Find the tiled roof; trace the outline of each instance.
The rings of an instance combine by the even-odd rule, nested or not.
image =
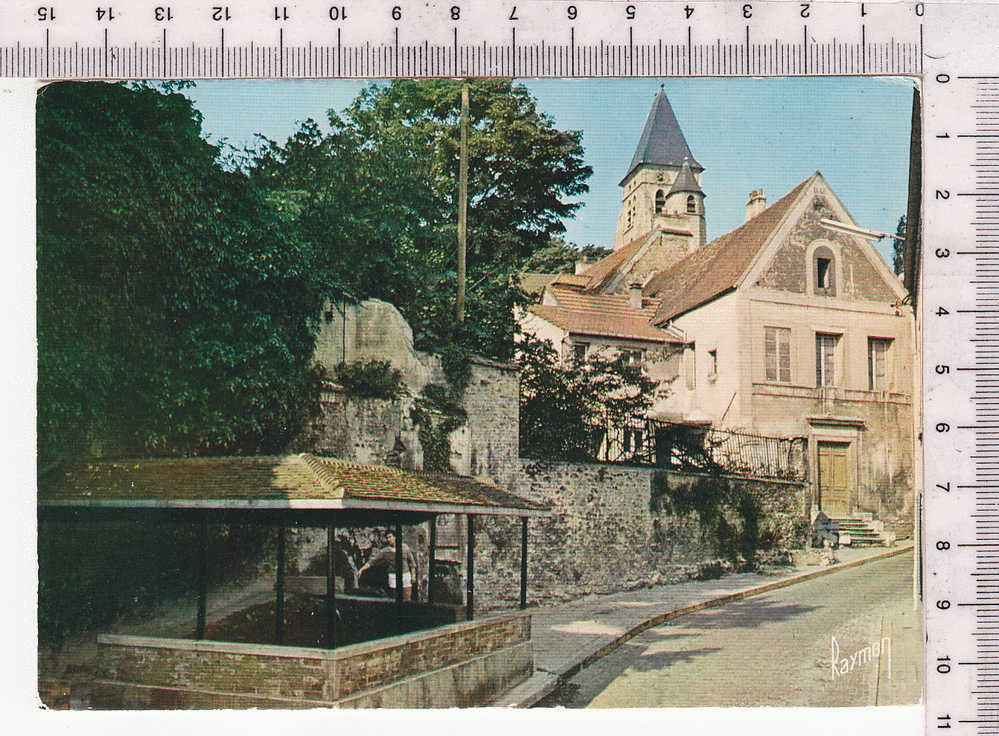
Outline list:
[[[691,237],[692,232],[675,228],[661,227],[656,227],[627,243],[593,264],[580,274],[567,277],[562,275],[550,282],[554,285],[562,285],[580,287],[588,291],[594,291],[599,289],[613,278],[636,254],[648,242],[661,234]]]
[[[592,290],[597,288],[616,272],[621,267],[631,259],[648,239],[651,233],[646,233],[612,252],[592,265],[580,274],[589,280],[585,288]]]
[[[497,513],[541,510],[545,507],[477,479],[410,472],[390,467],[303,454],[282,456],[178,458],[150,458],[127,460],[98,460],[54,471],[39,479],[38,499],[40,506],[80,505],[131,507],[160,506],[215,508],[327,508],[432,510],[435,505]]]
[[[695,160],[684,137],[674,113],[662,89],[660,89],[655,98],[629,169],[624,178],[626,180],[633,171],[643,164],[681,166],[685,159],[689,159],[691,167],[699,171],[704,170]]]
[[[813,175],[771,206],[738,228],[695,250],[673,265],[654,276],[644,287],[644,294],[661,299],[661,303],[653,322],[660,325],[732,289],[786,215],[798,196],[813,179]]]
[[[528,308],[533,314],[571,333],[605,337],[612,337],[662,343],[675,343],[681,341],[674,335],[649,323],[655,315],[660,302],[656,299],[644,298],[641,310],[631,306],[628,296],[623,294],[607,294],[583,292],[553,286],[550,291],[559,303],[555,305],[534,305]]]
[[[421,472],[415,474],[429,484],[443,490],[478,503],[483,506],[509,506],[517,508],[529,508],[539,510],[545,510],[545,506],[512,494],[485,480],[463,476],[428,473]],[[521,506],[513,506],[514,502]]]

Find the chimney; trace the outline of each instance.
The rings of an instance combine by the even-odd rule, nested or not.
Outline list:
[[[636,281],[629,284],[628,291],[628,297],[630,306],[636,309],[642,309],[642,287],[641,283]]]
[[[766,209],[766,197],[764,196],[762,188],[751,192],[749,196],[749,200],[746,206],[746,220],[747,222],[759,214]]]
[[[574,268],[574,273],[578,275],[587,269],[590,265],[590,258],[585,256],[581,258],[576,260]]]

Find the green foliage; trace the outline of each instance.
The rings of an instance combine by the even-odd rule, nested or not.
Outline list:
[[[468,255],[466,317],[460,326],[455,322],[457,189],[460,92],[463,82],[452,80],[399,80],[365,89],[342,115],[329,111],[331,132],[325,135],[314,121],[307,121],[284,144],[267,140],[247,164],[252,176],[270,189],[273,198],[323,250],[331,269],[342,276],[344,289],[356,298],[377,297],[395,304],[413,328],[417,347],[435,351],[454,342],[482,355],[508,360],[512,351],[513,309],[523,298],[511,282],[526,258],[565,230],[562,221],[580,206],[573,198],[586,191],[591,168],[584,164],[580,132],[558,130],[523,86],[507,80],[470,80]]]
[[[376,359],[358,360],[348,364],[340,363],[335,369],[335,379],[350,395],[369,398],[394,399],[400,396],[403,389],[402,374],[400,370],[393,368],[390,362]]]
[[[899,275],[902,274],[904,267],[904,256],[905,244],[904,240],[892,240],[893,251],[893,259],[892,264],[894,273]],[[904,239],[906,234],[906,216],[902,215],[899,219],[896,231],[896,236]]]
[[[291,438],[310,410],[317,377],[310,366],[323,292],[333,280],[320,255],[274,199],[243,173],[220,166],[221,151],[201,138],[201,115],[182,94],[145,85],[58,83],[43,88],[37,102],[37,194],[38,452],[41,465],[98,450],[116,453],[198,453],[277,451]]]
[[[447,380],[451,394],[457,401],[469,384],[471,374],[470,353],[461,343],[452,343],[443,347],[439,352],[442,370]]]
[[[550,341],[543,341],[530,334],[523,334],[516,344],[516,360],[521,369],[520,416],[520,434],[521,452],[524,456],[572,459],[589,459],[593,455],[598,438],[593,430],[595,425],[622,420],[644,412],[651,405],[657,384],[644,374],[640,366],[626,364],[622,358],[594,357],[581,366],[563,366]]]
[[[423,452],[423,468],[429,471],[451,473],[450,459],[451,451],[449,435],[463,425],[467,419],[467,415],[460,401],[461,392],[451,387],[438,384],[428,384],[415,401],[411,414],[415,423],[418,427],[418,434]]]
[[[591,244],[581,248],[574,247],[557,238],[552,238],[548,245],[533,252],[524,262],[521,271],[528,272],[555,273],[574,273],[576,261],[583,258],[588,258],[593,261],[598,260],[610,254],[613,249],[596,246]]]

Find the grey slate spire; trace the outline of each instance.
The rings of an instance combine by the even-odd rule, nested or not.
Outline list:
[[[690,160],[685,158],[683,162],[681,170],[674,182],[670,190],[670,194],[681,192],[704,194],[697,182],[691,167]]]
[[[703,171],[703,167],[696,162],[689,148],[672,109],[661,87],[655,98],[629,169],[621,184],[642,164],[680,167],[685,159],[689,160],[690,168],[696,171]]]

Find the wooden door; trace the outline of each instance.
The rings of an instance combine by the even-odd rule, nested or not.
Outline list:
[[[850,496],[848,454],[849,443],[818,442],[818,470],[819,508],[828,515],[844,515],[850,512]]]

